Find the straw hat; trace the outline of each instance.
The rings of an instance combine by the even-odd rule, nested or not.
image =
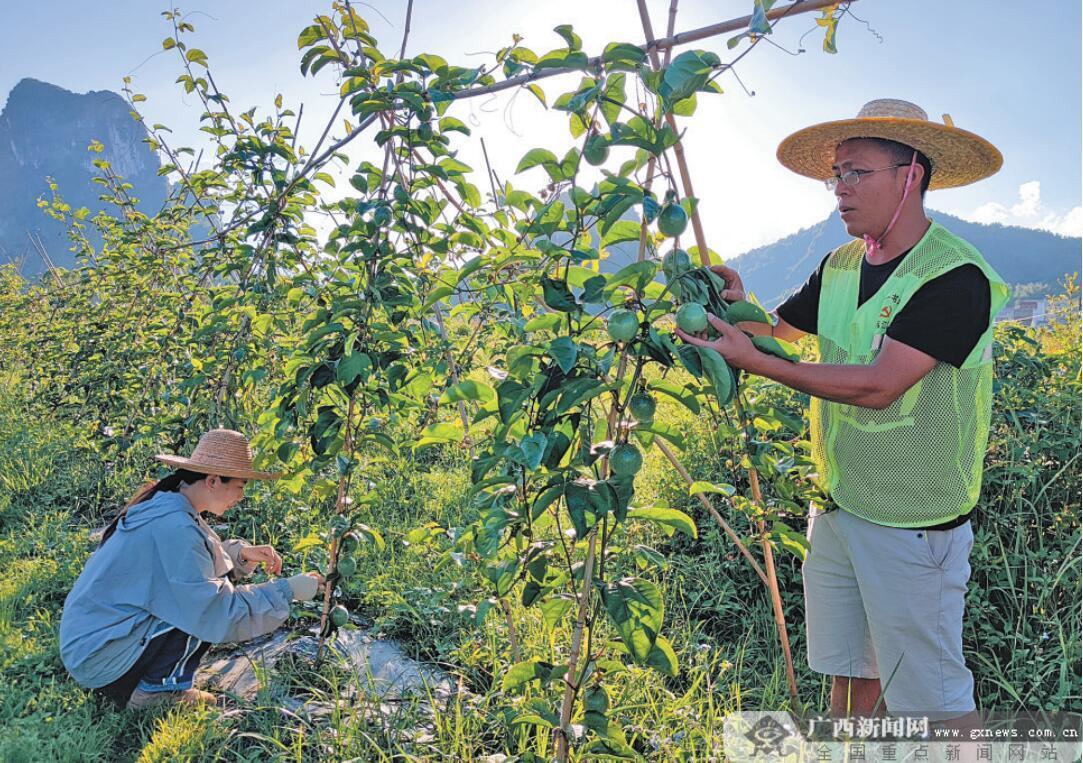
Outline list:
[[[248,441],[241,433],[226,429],[216,429],[207,432],[200,439],[189,458],[167,454],[158,454],[154,458],[170,466],[203,474],[210,474],[227,477],[261,480],[277,480],[282,474],[256,471],[253,467],[251,450]]]
[[[777,151],[778,160],[786,167],[799,174],[822,181],[833,175],[832,167],[837,146],[845,140],[857,138],[880,138],[896,141],[918,150],[928,158],[933,169],[929,189],[964,186],[990,176],[999,170],[1003,161],[1001,153],[989,142],[977,135],[955,127],[949,115],[944,114],[944,125],[930,121],[926,112],[914,104],[902,100],[880,99],[865,104],[856,118],[818,124],[796,132],[783,140]]]

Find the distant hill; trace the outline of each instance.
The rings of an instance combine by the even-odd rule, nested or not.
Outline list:
[[[1067,275],[1080,271],[1081,239],[1065,237],[1039,230],[995,224],[988,225],[969,222],[942,212],[930,211],[929,216],[975,246],[1003,279],[1017,287],[1016,293],[1051,293],[1057,291],[1057,283]],[[752,250],[727,262],[740,272],[747,291],[752,291],[766,305],[773,307],[803,283],[828,252],[850,239],[838,214],[833,212],[827,219],[769,245]]]
[[[0,253],[0,263],[21,261],[24,276],[42,272],[46,266],[29,241],[28,232],[40,236],[55,266],[71,267],[73,260],[65,230],[36,206],[38,197],[49,198],[47,177],[56,179],[61,194],[73,209],[88,207],[93,213],[104,206],[98,199],[102,189],[90,179],[97,173],[91,162],[100,157],[110,162],[114,170],[134,186],[132,192],[143,211],[152,213],[161,206],[169,190],[166,179],[157,175],[160,164],[157,157],[143,141],[146,132],[130,115],[128,106],[118,93],[97,90],[81,95],[34,79],[23,79],[13,88],[0,115]],[[94,139],[105,145],[103,155],[89,152],[87,148]]]

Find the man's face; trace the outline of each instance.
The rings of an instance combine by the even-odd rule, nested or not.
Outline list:
[[[852,187],[839,181],[835,189],[838,210],[849,234],[856,237],[867,235],[879,237],[888,225],[901,198],[905,173],[900,181],[900,169],[888,169],[884,171],[861,175],[858,185]],[[868,171],[889,167],[896,162],[888,152],[874,143],[862,140],[851,140],[838,145],[833,170],[837,176],[852,170]]]

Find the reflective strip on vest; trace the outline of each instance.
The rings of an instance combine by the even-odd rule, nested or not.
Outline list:
[[[892,320],[922,285],[961,265],[974,264],[987,276],[991,289],[989,325],[960,369],[939,361],[931,371],[883,411],[812,398],[810,421],[813,455],[835,502],[845,510],[874,523],[898,527],[919,527],[947,522],[971,509],[978,499],[990,425],[993,370],[991,349],[995,317],[1009,299],[1010,289],[973,247],[935,222],[878,291],[857,308],[864,244],[858,239],[832,252],[823,271],[818,317],[818,343],[821,363],[868,365],[875,360]]]

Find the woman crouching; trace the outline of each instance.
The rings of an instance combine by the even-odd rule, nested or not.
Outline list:
[[[92,554],[64,604],[60,628],[60,652],[65,667],[80,685],[101,691],[121,708],[142,708],[170,698],[192,703],[213,702],[215,696],[192,688],[195,671],[211,643],[246,641],[274,631],[289,617],[291,600],[310,601],[324,582],[316,571],[244,586],[235,584],[261,564],[270,575],[280,573],[282,560],[270,545],[254,546],[242,540],[222,541],[199,514],[220,516],[240,501],[249,479],[277,479],[278,475],[254,471],[249,443],[238,431],[217,429],[203,435],[190,458],[158,454],[157,459],[177,469],[171,476],[146,486],[131,499],[104,532],[100,547]]]

